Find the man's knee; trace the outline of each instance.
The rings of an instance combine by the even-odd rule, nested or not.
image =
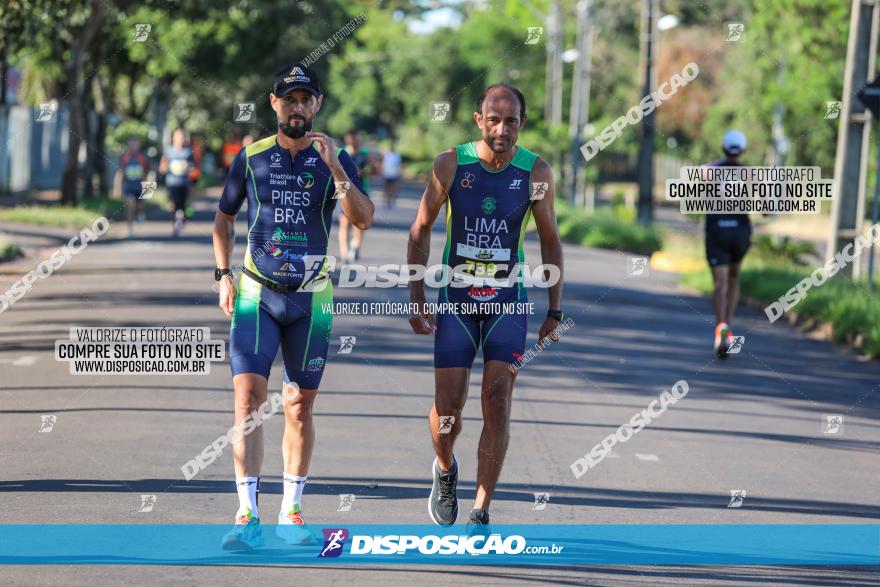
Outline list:
[[[283,392],[285,412],[289,418],[295,421],[304,421],[312,417],[314,403],[317,395],[317,390],[303,390],[296,386],[285,385]]]
[[[435,397],[435,407],[439,416],[459,416],[464,407],[466,399],[466,394],[450,394],[437,394]]]
[[[440,434],[449,434],[452,438],[456,437],[462,428],[461,416],[466,400],[466,391],[463,393],[436,393],[434,405],[429,413],[429,420],[434,412],[439,422],[439,430]]]
[[[243,382],[235,385],[234,392],[234,405],[236,413],[250,413],[257,409],[265,400],[265,390],[259,385],[252,382]]]
[[[509,414],[512,400],[512,390],[510,386],[498,384],[483,391],[484,421],[491,425],[505,424],[509,418]]]
[[[728,273],[727,277],[729,285],[734,286],[737,284],[739,277],[741,268],[739,263],[735,264],[731,264]]]
[[[468,384],[469,378],[466,370],[444,369],[435,370],[435,390],[434,405],[439,416],[454,416],[458,417],[463,409],[467,399]]]

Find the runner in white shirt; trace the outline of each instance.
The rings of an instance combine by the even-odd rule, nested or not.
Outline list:
[[[395,145],[392,141],[390,148],[384,155],[382,162],[382,173],[384,181],[384,194],[386,205],[389,209],[393,207],[399,194],[401,176],[402,174],[402,157],[395,149]]]

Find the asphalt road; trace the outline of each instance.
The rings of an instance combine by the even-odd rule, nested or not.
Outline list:
[[[629,277],[630,254],[566,246],[565,310],[575,323],[563,340],[549,347],[520,372],[513,405],[510,449],[491,513],[496,523],[705,524],[728,523],[877,523],[880,464],[880,365],[779,322],[772,325],[757,311],[742,309],[733,326],[746,338],[742,353],[722,362],[711,353],[713,321],[708,300],[677,289],[677,276],[655,272]],[[183,480],[179,467],[230,426],[232,399],[228,363],[215,364],[208,376],[72,376],[54,357],[54,340],[66,339],[71,326],[208,326],[216,339],[228,340],[228,322],[215,304],[210,233],[215,199],[203,197],[182,239],[170,239],[170,221],[153,217],[128,241],[122,222],[0,315],[0,433],[3,439],[0,523],[230,523],[237,506],[229,451],[189,484]],[[432,339],[412,334],[405,316],[337,315],[317,411],[318,442],[304,501],[306,517],[326,524],[425,523],[432,453],[426,418],[433,397]],[[506,568],[379,567],[367,568],[132,567],[50,566],[4,568],[4,581],[22,585],[233,584],[295,580],[307,584],[463,583],[479,574],[479,583],[550,581],[565,584],[877,584],[876,568],[666,567]],[[679,379],[688,381],[690,394],[583,477],[575,480],[569,465]],[[376,225],[367,235],[363,263],[405,262],[406,234],[419,194],[410,189],[394,211],[378,207]],[[0,267],[0,287],[3,291],[74,233],[70,231],[3,225],[30,249],[30,257]],[[456,452],[461,464],[460,498],[472,500],[480,422],[478,358]],[[261,508],[270,521],[281,500],[281,418],[268,421]],[[407,301],[406,289],[336,288],[336,301]],[[531,345],[548,304],[542,290],[531,290],[537,316],[529,324]],[[824,414],[843,414],[845,426],[840,434],[823,434]],[[439,260],[443,241],[442,218],[434,233],[431,262]],[[338,355],[338,335],[356,335],[354,352]],[[549,492],[551,501],[544,510],[533,510],[534,492]],[[733,488],[748,492],[741,508],[727,508]],[[337,511],[340,493],[357,495],[351,511]],[[142,493],[158,496],[152,512],[140,513]],[[541,258],[534,234],[526,245],[527,260]],[[53,431],[40,433],[41,415],[56,415]],[[236,260],[242,255],[245,224],[239,222]],[[280,390],[280,363],[276,362],[271,389]],[[334,227],[330,253],[337,251]]]

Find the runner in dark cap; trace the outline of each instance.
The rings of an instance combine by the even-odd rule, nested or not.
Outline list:
[[[318,76],[311,68],[295,63],[277,71],[269,100],[277,117],[279,133],[241,148],[231,165],[216,216],[214,230],[215,280],[220,281],[219,306],[232,321],[229,348],[235,400],[234,425],[243,429],[241,441],[233,444],[233,459],[240,504],[234,528],[223,539],[224,550],[247,550],[263,544],[257,498],[263,451],[262,426],[248,426],[248,415],[266,402],[271,365],[280,347],[284,365],[283,374],[285,432],[283,439],[284,472],[283,479],[284,495],[276,533],[290,543],[307,543],[315,540],[303,523],[302,498],[315,438],[312,410],[325,364],[332,321],[332,288],[329,277],[333,262],[326,256],[332,216],[337,203],[352,224],[366,230],[372,224],[373,206],[361,186],[357,168],[347,153],[325,134],[311,130],[323,102]],[[247,200],[248,230],[242,275],[236,287],[230,270],[235,217]]]

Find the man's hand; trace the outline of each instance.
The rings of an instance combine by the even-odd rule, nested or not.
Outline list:
[[[324,133],[316,132],[308,132],[307,136],[317,143],[318,149],[320,156],[324,162],[331,171],[335,170],[340,164],[336,152],[335,141]]]
[[[227,317],[231,318],[234,310],[236,293],[236,289],[230,274],[224,274],[220,281],[219,301],[218,304]]]
[[[538,344],[543,350],[545,343],[545,339],[549,336],[552,341],[554,342],[558,341],[560,337],[557,330],[560,324],[560,321],[548,316],[544,321],[540,327]]]
[[[434,316],[431,314],[420,314],[422,313],[412,315],[409,320],[411,327],[416,334],[428,335],[436,332],[437,328]]]

